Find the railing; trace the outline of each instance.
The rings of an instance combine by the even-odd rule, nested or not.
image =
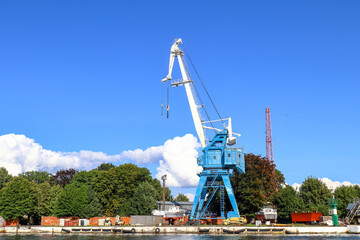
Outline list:
[[[360,205],[360,201],[359,199],[356,203],[355,201],[348,213],[345,219],[346,219],[347,224],[350,224],[353,219],[356,215],[359,209]]]

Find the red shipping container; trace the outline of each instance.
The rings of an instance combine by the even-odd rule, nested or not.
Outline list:
[[[70,227],[75,226],[76,226],[76,221],[72,220],[70,220],[66,219],[64,223],[64,226],[72,226]]]
[[[19,224],[19,219],[17,218],[15,219],[7,220],[6,222],[6,226],[18,226]]]
[[[316,212],[311,212],[309,213],[291,213],[292,222],[296,223],[297,222],[301,222],[305,223],[308,222],[319,221],[320,216],[322,216],[322,213]]]

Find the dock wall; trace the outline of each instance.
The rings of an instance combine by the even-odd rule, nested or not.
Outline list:
[[[4,227],[0,228],[0,232],[5,233],[45,233],[49,234],[60,233],[66,234],[71,233],[97,233],[101,234],[105,233],[120,234],[250,234],[248,235],[257,234],[350,234],[360,234],[360,226],[352,225],[339,227],[319,227],[315,226],[309,227],[239,227],[212,226],[210,227],[202,226],[201,227],[195,226],[163,227],[134,227],[130,226],[120,227],[45,227],[41,226],[28,228],[30,227]]]

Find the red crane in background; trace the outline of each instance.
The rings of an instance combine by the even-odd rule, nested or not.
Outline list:
[[[269,160],[271,164],[274,164],[273,148],[272,137],[271,121],[270,112],[270,108],[268,107],[266,107],[266,146],[266,156],[268,160]],[[276,177],[275,168],[273,170],[273,181],[276,181]],[[276,191],[278,190],[276,186]]]
[[[269,107],[266,107],[266,156],[268,160],[272,163],[274,163],[273,151],[272,136],[271,124],[270,109]]]

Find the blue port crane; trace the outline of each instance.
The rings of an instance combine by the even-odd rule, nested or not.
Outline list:
[[[194,199],[190,220],[208,219],[213,217],[209,216],[207,210],[215,195],[219,190],[220,194],[220,208],[221,218],[239,217],[240,216],[236,201],[235,196],[230,180],[236,170],[240,174],[245,172],[244,150],[241,148],[228,148],[236,143],[236,136],[242,136],[233,132],[232,127],[231,118],[222,119],[215,106],[213,105],[220,119],[214,120],[204,119],[200,116],[204,115],[209,118],[204,105],[199,101],[200,97],[194,98],[198,93],[185,62],[182,40],[177,38],[173,44],[170,51],[169,71],[167,76],[162,81],[163,83],[170,81],[172,87],[184,86],[185,88],[190,108],[196,131],[203,149],[202,154],[197,160],[197,164],[203,168],[202,172],[198,174],[200,178]],[[182,79],[172,80],[172,74],[175,58],[177,58],[180,68]],[[207,141],[204,130],[215,130],[215,135],[211,141]],[[231,210],[226,212],[225,205],[225,191],[231,203]],[[222,123],[223,129],[213,127],[215,123]],[[205,114],[201,114],[201,110],[205,111]],[[167,110],[170,108],[167,105]],[[210,96],[208,95],[212,103]]]

